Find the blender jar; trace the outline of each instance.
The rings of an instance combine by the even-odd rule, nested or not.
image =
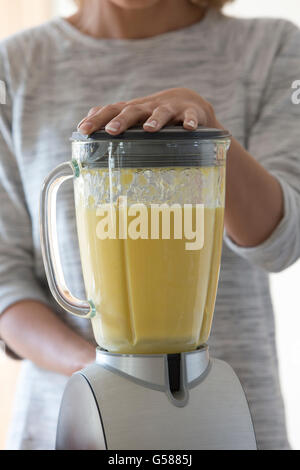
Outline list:
[[[72,161],[61,164],[46,178],[41,197],[41,235],[43,256],[50,289],[59,304],[72,314],[91,319],[95,338],[100,347],[111,352],[133,354],[178,353],[195,349],[206,342],[210,334],[218,282],[223,234],[226,154],[230,143],[228,131],[201,128],[192,132],[176,127],[167,127],[159,132],[150,134],[137,127],[113,138],[102,130],[88,137],[75,132],[72,137]],[[74,178],[74,192],[79,246],[87,300],[80,300],[74,297],[66,286],[60,261],[56,229],[56,196],[60,185],[69,178]]]

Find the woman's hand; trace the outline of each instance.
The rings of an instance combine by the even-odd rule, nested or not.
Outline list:
[[[45,305],[37,301],[24,299],[10,306],[6,310],[0,317],[0,336],[14,353],[23,358],[29,359],[40,367],[51,371],[69,376],[95,361],[96,355],[96,351],[95,347],[89,343],[66,325],[62,320]]]
[[[238,244],[245,247],[256,246],[267,239],[283,217],[283,197],[281,187],[277,179],[270,174],[261,164],[246,151],[236,139],[232,138],[231,146],[228,154],[227,163],[225,225],[228,235]],[[144,131],[155,132],[161,129],[164,125],[183,123],[183,127],[188,130],[195,130],[200,125],[211,128],[223,129],[216,117],[212,106],[194,91],[184,88],[174,88],[142,98],[135,99],[127,102],[121,102],[102,107],[100,106],[91,109],[87,117],[79,124],[78,129],[82,134],[90,134],[102,128],[112,135],[118,135],[134,125],[143,124]]]
[[[83,119],[78,126],[78,130],[83,134],[90,134],[100,129],[104,128],[110,135],[117,135],[123,132],[129,128],[138,124],[142,124],[145,131],[151,132],[155,132],[161,129],[164,125],[183,123],[183,127],[188,130],[194,130],[200,125],[211,128],[223,128],[216,119],[213,107],[197,93],[191,90],[184,88],[174,88],[144,97],[125,102],[120,102],[104,106],[97,106],[91,109],[86,118]]]

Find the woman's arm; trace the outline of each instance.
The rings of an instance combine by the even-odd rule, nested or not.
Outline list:
[[[233,138],[228,155],[227,164],[226,198],[225,215],[224,221],[227,234],[237,245],[244,247],[253,247],[261,244],[270,236],[279,223],[283,216],[283,196],[280,184],[276,178],[271,174],[256,160]]]
[[[227,172],[225,225],[228,234],[239,246],[250,247],[255,246],[266,240],[276,227],[283,216],[283,196],[279,182],[233,138],[228,157]],[[223,129],[222,125],[218,122],[212,106],[194,91],[183,88],[177,88],[168,90],[146,97],[102,107],[101,106],[93,108],[79,126],[80,132],[89,134],[105,126],[107,132],[113,135],[117,135],[138,122],[144,122],[144,130],[151,132],[159,131],[165,124],[182,122],[185,129],[194,130],[199,124],[207,127]]]
[[[39,302],[31,300],[23,300],[9,307],[0,317],[0,336],[10,348],[18,355],[23,358],[29,359],[39,366],[46,369],[69,376],[86,366],[95,360],[95,347],[90,344],[65,325],[48,307]]]
[[[32,230],[32,224],[27,207],[19,168],[15,153],[14,142],[12,134],[12,117],[13,102],[9,92],[11,87],[7,86],[6,105],[0,105],[0,255],[0,336],[13,351],[21,357],[30,359],[43,368],[69,375],[93,361],[96,349],[72,331],[47,307],[47,296],[36,276]],[[0,46],[0,79],[9,85],[10,79],[6,72],[10,66],[5,67],[6,54],[2,55],[2,51]]]

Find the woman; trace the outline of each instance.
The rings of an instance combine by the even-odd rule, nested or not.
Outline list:
[[[1,44],[0,78],[7,84],[7,104],[1,107],[0,130],[1,177],[0,268],[1,302],[0,333],[9,350],[25,359],[9,447],[16,449],[53,449],[58,408],[67,376],[94,360],[94,343],[88,322],[73,319],[59,309],[48,293],[41,255],[38,225],[38,199],[43,179],[55,165],[66,160],[69,153],[68,139],[75,124],[92,109],[79,125],[80,131],[86,134],[103,127],[113,136],[138,122],[142,122],[146,131],[155,132],[170,122],[182,123],[186,129],[195,129],[197,125],[229,129],[233,136],[228,162],[224,244],[221,275],[210,346],[214,355],[229,362],[238,373],[247,394],[254,422],[259,449],[288,449],[288,443],[278,375],[274,324],[267,272],[282,271],[300,257],[299,125],[300,107],[291,103],[291,84],[300,74],[300,32],[294,25],[282,20],[241,20],[224,16],[219,10],[226,1],[154,0],[84,0],[75,15],[67,19],[57,19],[8,39]],[[60,199],[59,215],[60,239],[67,281],[77,295],[83,295],[80,262],[75,237],[71,184]]]

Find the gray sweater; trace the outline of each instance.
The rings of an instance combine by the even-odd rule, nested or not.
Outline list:
[[[9,38],[0,44],[0,79],[6,83],[7,103],[0,107],[0,313],[17,300],[29,298],[45,302],[76,331],[92,340],[90,321],[77,319],[61,311],[49,295],[41,255],[38,216],[39,193],[43,179],[58,164],[71,158],[69,136],[90,107],[133,98],[173,87],[184,86],[195,90],[213,104],[219,121],[281,182],[284,195],[284,218],[268,240],[259,246],[247,249],[236,246],[225,234],[219,287],[212,334],[209,342],[212,354],[229,362],[239,375],[249,400],[259,447],[266,449],[288,449],[283,405],[278,375],[274,321],[269,289],[268,273],[284,270],[300,257],[300,106],[292,103],[292,82],[300,77],[300,31],[292,24],[283,20],[259,19],[244,20],[227,17],[213,11],[202,22],[186,28],[148,39],[134,40],[98,40],[82,34],[62,19],[57,19]],[[15,413],[8,449],[53,449],[58,407],[67,378],[41,369],[25,360],[17,395]],[[76,295],[84,297],[76,234],[72,184],[66,185],[59,199],[58,223],[66,280]]]

